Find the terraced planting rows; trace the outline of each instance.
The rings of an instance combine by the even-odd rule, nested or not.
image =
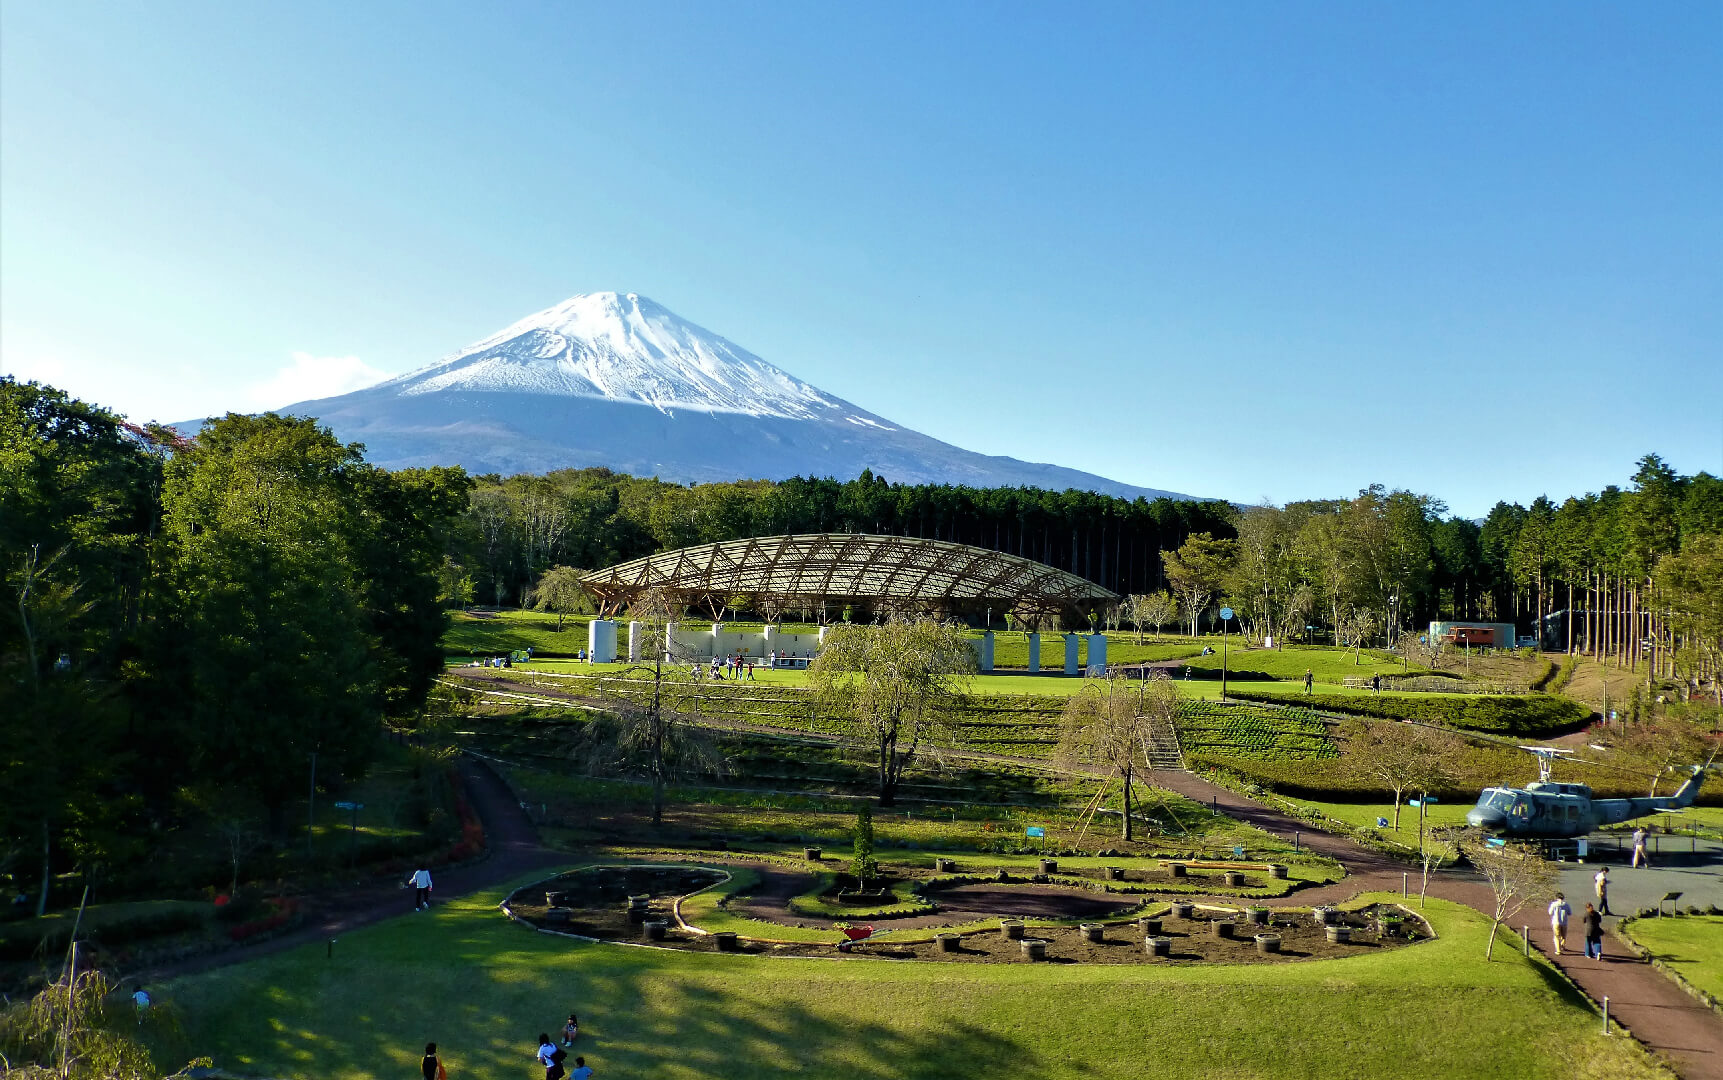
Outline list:
[[[1196,700],[1182,702],[1177,722],[1182,746],[1187,753],[1241,756],[1274,760],[1295,759],[1327,759],[1337,757],[1339,752],[1328,732],[1328,725],[1314,712],[1298,708],[1274,709]]]

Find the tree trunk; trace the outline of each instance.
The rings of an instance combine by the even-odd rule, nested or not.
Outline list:
[[[1128,769],[1123,775],[1123,802],[1122,825],[1122,840],[1129,841],[1133,840],[1132,830],[1131,807],[1131,790],[1132,778]]]
[[[36,911],[37,918],[46,914],[50,891],[51,875],[51,837],[49,821],[45,816],[42,820],[42,873],[39,896]]]
[[[1492,921],[1492,925],[1486,948],[1486,961],[1490,960],[1493,954],[1493,946],[1497,931],[1502,921],[1498,918]]]

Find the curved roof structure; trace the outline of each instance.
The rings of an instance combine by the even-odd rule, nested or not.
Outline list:
[[[952,615],[1011,612],[1031,625],[1058,613],[1086,621],[1091,609],[1117,602],[1118,595],[1076,575],[1018,556],[950,542],[897,536],[821,533],[740,539],[663,552],[586,575],[584,585],[599,601],[602,614],[615,614],[648,590],[662,592],[674,605],[707,607],[716,617],[726,606],[763,607],[815,610],[826,604],[851,607],[856,615],[885,611]]]

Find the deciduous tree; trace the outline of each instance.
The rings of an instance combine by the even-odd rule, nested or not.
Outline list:
[[[897,790],[907,766],[943,731],[976,666],[968,640],[954,627],[925,619],[913,621],[893,620],[879,626],[835,625],[808,675],[823,711],[850,719],[857,737],[869,747],[877,768],[879,801],[882,806],[894,805]]]

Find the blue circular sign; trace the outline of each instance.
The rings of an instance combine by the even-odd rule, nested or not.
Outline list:
[[[1220,615],[1223,621],[1230,621],[1234,616],[1233,608],[1227,607],[1223,607],[1220,612]]]

